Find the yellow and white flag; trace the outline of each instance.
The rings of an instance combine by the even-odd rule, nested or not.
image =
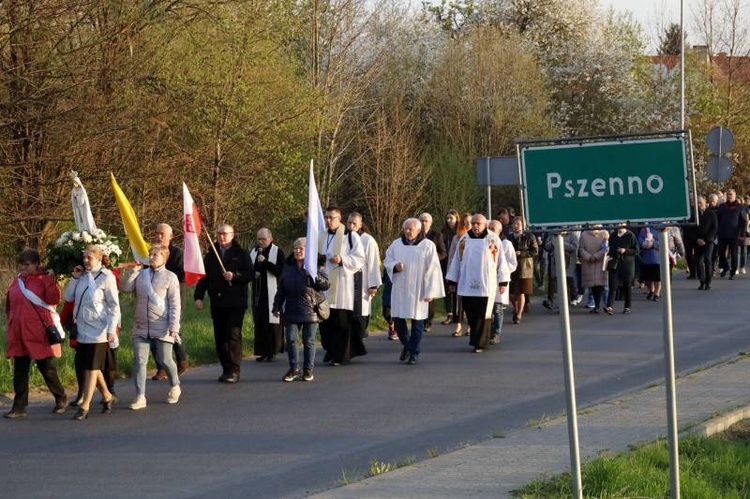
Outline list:
[[[148,253],[150,246],[143,238],[135,213],[130,203],[121,189],[112,173],[110,173],[111,177],[111,183],[127,237],[136,260],[145,265],[149,264]]]

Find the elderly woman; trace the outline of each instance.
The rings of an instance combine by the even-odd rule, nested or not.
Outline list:
[[[598,314],[601,305],[605,287],[608,286],[608,272],[603,269],[604,259],[609,249],[609,234],[599,226],[594,226],[593,229],[582,232],[579,242],[579,248],[578,253],[581,261],[582,281],[582,287],[590,288],[594,299],[594,307],[590,313]]]
[[[165,370],[171,386],[165,401],[169,404],[177,403],[181,394],[181,390],[177,370],[177,366],[172,357],[172,349],[180,328],[181,306],[179,281],[176,274],[166,269],[165,265],[169,255],[168,246],[153,244],[149,251],[149,267],[133,271],[122,284],[122,291],[136,293],[136,306],[132,333],[134,361],[133,367],[136,395],[129,409],[138,410],[146,408],[147,402],[145,395],[146,371],[149,354],[153,344],[158,362]]]
[[[38,368],[56,403],[53,412],[57,414],[64,413],[67,402],[65,393],[52,358],[61,356],[61,344],[50,344],[45,328],[52,325],[59,326],[60,321],[55,309],[60,300],[61,294],[53,275],[47,274],[40,266],[40,256],[36,250],[26,249],[18,256],[19,273],[12,283],[6,295],[7,339],[6,357],[14,359],[13,382],[15,394],[12,409],[3,416],[10,419],[24,418],[27,414],[26,410],[29,394],[29,377],[31,361],[35,360]]]
[[[293,252],[287,259],[284,266],[272,307],[272,313],[278,317],[283,309],[287,350],[289,361],[289,369],[282,379],[286,382],[290,382],[300,379],[311,382],[314,378],[315,340],[318,324],[321,320],[314,307],[317,302],[317,291],[326,291],[329,287],[329,282],[323,268],[318,268],[318,276],[314,279],[304,267],[306,244],[306,238],[297,238],[293,244]],[[304,346],[303,371],[300,373],[297,340],[300,329],[302,333],[302,341]]]
[[[120,316],[120,309],[116,278],[113,273],[102,264],[102,250],[96,245],[91,245],[83,251],[83,267],[77,265],[72,272],[72,276],[65,289],[65,300],[74,302],[73,320],[77,329],[78,354],[84,371],[83,398],[74,419],[81,420],[88,418],[93,392],[98,388],[102,396],[103,413],[107,414],[111,412],[116,399],[108,388],[102,372],[110,344],[115,342]]]

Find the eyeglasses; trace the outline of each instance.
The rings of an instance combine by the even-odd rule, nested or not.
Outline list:
[[[234,233],[232,232],[218,232],[218,235],[231,235]]]
[[[335,215],[331,216],[327,215],[328,216],[324,216],[324,219],[330,220],[335,219],[341,218],[340,217],[339,215]]]

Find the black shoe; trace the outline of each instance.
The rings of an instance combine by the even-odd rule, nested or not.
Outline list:
[[[117,400],[116,396],[112,395],[110,399],[107,401],[103,401],[102,403],[103,407],[101,413],[104,414],[108,414],[112,413],[113,408],[117,401]]]
[[[332,357],[330,353],[331,352],[326,352],[323,358],[323,363],[327,363],[331,361]]]
[[[234,373],[236,374],[232,374],[225,377],[224,382],[229,383],[237,383],[240,379],[240,378],[239,374]]]
[[[255,359],[256,362],[264,362],[266,360],[266,356],[260,356]]]
[[[734,280],[735,276],[734,278],[734,274],[730,274],[729,279],[730,280]]]
[[[550,310],[553,308],[552,302],[549,300],[545,299],[544,301],[543,299],[542,305],[546,308]]]
[[[310,369],[303,369],[303,378],[301,378],[305,381],[313,381],[314,379],[314,375],[312,370]]]
[[[273,362],[275,359],[275,355],[271,354],[273,355],[266,356],[265,361],[266,362]]]
[[[704,290],[705,288],[705,284],[702,282],[701,282],[698,288],[700,290]]]
[[[413,355],[410,355],[408,360],[407,364],[412,365],[413,365],[417,364],[417,357]]]
[[[301,373],[299,369],[291,368],[290,368],[284,376],[283,379],[284,382],[292,382],[300,378],[301,377]]]
[[[83,400],[83,396],[80,394],[76,396],[76,398],[69,403],[69,406],[72,407],[80,406],[81,405]]]
[[[704,288],[702,289],[706,290],[710,290],[711,288],[710,284],[706,284]]]
[[[78,420],[88,419],[89,411],[81,408],[79,408],[79,409],[74,416],[73,419]]]
[[[10,419],[17,419],[24,418],[28,415],[25,409],[12,408],[10,411],[5,413],[3,417]]]
[[[218,382],[226,382],[227,376],[228,375],[223,374],[218,378]]]
[[[409,349],[405,346],[404,346],[400,355],[399,360],[402,361],[406,360],[409,355],[408,350]]]
[[[720,274],[720,277],[725,277],[728,271],[727,269],[723,269]]]
[[[598,308],[593,308],[595,309],[591,309],[589,313],[592,314],[598,314],[600,313]]]
[[[67,397],[64,397],[57,400],[52,412],[55,414],[63,414],[66,410],[68,403]]]

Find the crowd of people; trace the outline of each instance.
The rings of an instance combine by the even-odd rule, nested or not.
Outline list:
[[[471,349],[477,354],[500,342],[507,308],[515,325],[522,326],[535,289],[546,291],[543,308],[556,310],[558,265],[563,269],[571,307],[587,306],[592,314],[613,314],[616,300],[623,301],[623,314],[631,314],[634,289],[642,289],[648,301],[660,301],[661,289],[660,231],[666,233],[670,267],[684,257],[688,279],[700,280],[699,290],[710,290],[713,277],[744,275],[747,258],[749,195],[741,202],[731,188],[723,195],[698,196],[694,210],[697,223],[683,228],[652,225],[633,227],[621,224],[610,231],[600,226],[561,233],[564,261],[556,262],[554,247],[557,233],[530,233],[523,217],[504,207],[489,221],[485,215],[447,211],[441,232],[433,229],[433,217],[428,213],[404,220],[400,237],[388,244],[383,253],[358,212],[349,213],[345,222],[341,208],[330,206],[325,209],[325,230],[319,235],[317,247],[308,247],[305,237],[296,239],[288,256],[276,245],[270,228],[257,231],[257,245],[249,252],[236,241],[234,228],[228,224],[218,226],[216,240],[204,258],[206,275],[194,287],[194,307],[201,311],[208,293],[217,357],[221,366],[220,383],[239,383],[242,361],[242,324],[249,306],[254,321],[256,362],[270,362],[286,351],[289,366],[283,382],[315,380],[316,338],[319,329],[324,362],[336,367],[368,352],[365,344],[374,297],[382,287],[383,315],[389,326],[388,339],[401,342],[400,361],[410,365],[419,363],[422,336],[431,330],[437,300],[443,299],[447,315],[441,324],[453,326],[453,337],[468,336]],[[181,311],[182,251],[172,244],[172,227],[160,223],[148,255],[149,265],[132,264],[112,269],[97,245],[87,247],[62,293],[36,250],[24,250],[18,257],[19,273],[8,290],[6,301],[8,345],[6,355],[14,360],[14,402],[5,418],[25,418],[28,401],[30,364],[34,360],[55,400],[54,413],[63,414],[69,404],[52,359],[61,355],[61,345],[53,339],[55,329],[68,334],[74,350],[79,392],[70,405],[78,408],[74,419],[88,419],[95,390],[102,394],[102,414],[110,413],[117,401],[114,384],[120,324],[119,291],[135,293],[135,311],[132,329],[135,396],[129,409],[146,409],[146,368],[151,353],[158,369],[153,379],[168,379],[167,404],[178,403],[182,391],[179,377],[187,368],[187,357],[180,333]],[[304,263],[310,250],[317,254],[317,268],[311,271]],[[66,301],[59,316],[56,309],[62,297]],[[300,362],[300,334],[303,354]]]

